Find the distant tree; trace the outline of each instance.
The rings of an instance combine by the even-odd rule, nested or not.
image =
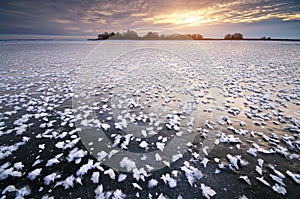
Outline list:
[[[175,35],[166,35],[165,38],[166,40],[170,40],[174,38],[172,37]]]
[[[118,31],[117,33],[111,38],[115,40],[119,40],[123,39],[122,33],[121,35]]]
[[[165,34],[161,34],[160,37],[161,40],[165,40],[166,39],[166,35]]]
[[[226,40],[230,40],[231,38],[231,34],[226,34],[228,35],[225,35],[224,39]]]
[[[191,35],[187,34],[173,34],[172,37],[173,40],[187,40],[191,39]]]
[[[136,32],[133,30],[127,30],[126,32],[122,34],[123,39],[133,40],[138,39],[140,38],[137,33],[138,32]]]
[[[158,40],[160,38],[157,32],[148,32],[143,38],[143,39],[150,40]]]
[[[271,40],[271,37],[268,37],[265,36],[261,37],[261,40]]]
[[[200,34],[192,34],[191,37],[193,40],[199,40],[203,39],[203,36]]]
[[[116,34],[114,32],[108,33],[109,32],[105,32],[101,34],[98,34],[98,40],[105,40],[110,38],[114,36]]]
[[[234,33],[231,37],[231,39],[236,40],[242,40],[243,39],[243,35],[240,33]]]
[[[188,35],[178,34],[176,36],[177,41],[178,40],[185,40],[189,39]]]
[[[233,35],[229,34],[225,35],[224,39],[227,40],[242,40],[243,39],[243,35],[240,33],[236,33],[232,34]]]

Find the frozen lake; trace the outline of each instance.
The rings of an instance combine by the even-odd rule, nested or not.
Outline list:
[[[162,198],[263,198],[267,195],[273,198],[299,198],[300,172],[300,43],[291,42],[241,41],[112,41],[103,42],[68,41],[0,41],[0,198],[14,198],[18,196],[26,198]]]

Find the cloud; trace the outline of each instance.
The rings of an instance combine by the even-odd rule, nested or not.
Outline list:
[[[132,13],[131,16],[134,17],[144,17],[148,15],[145,13]]]
[[[211,24],[234,23],[250,23],[264,20],[273,19],[277,18],[285,21],[290,20],[300,20],[300,10],[297,11],[293,10],[289,10],[286,8],[291,8],[288,3],[280,3],[274,4],[274,2],[268,1],[263,2],[259,1],[254,2],[252,1],[233,1],[229,2],[214,4],[208,4],[205,6],[200,8],[196,7],[187,9],[183,5],[182,10],[178,11],[170,10],[165,10],[152,16],[146,17],[142,19],[146,22],[156,24],[169,24],[183,26],[198,26],[202,24],[206,24],[213,25]]]
[[[63,19],[52,19],[54,20],[50,20],[50,21],[61,24],[69,24],[73,22],[71,20]]]
[[[230,0],[191,0],[187,1],[171,0],[163,0],[159,1],[149,0],[120,0],[116,1],[106,0],[67,0],[63,1],[55,0],[29,0],[25,1],[13,0],[8,1],[0,1],[0,31],[4,33],[36,33],[43,34],[47,33],[56,34],[85,34],[104,31],[120,31],[148,26],[162,27],[166,27],[179,30],[200,30],[205,26],[222,26],[225,24],[254,24],[263,21],[271,21],[278,18],[277,23],[283,23],[291,21],[300,21],[300,4],[295,0],[288,0],[284,1],[276,0],[240,0],[236,1]],[[73,27],[77,27],[76,31]]]
[[[65,30],[76,31],[81,29],[78,27],[66,27],[64,28]]]

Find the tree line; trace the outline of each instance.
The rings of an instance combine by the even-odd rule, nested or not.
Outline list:
[[[156,32],[149,32],[145,35],[143,36],[139,36],[136,31],[132,30],[128,30],[125,32],[121,33],[117,32],[117,33],[112,32],[110,33],[106,32],[99,34],[98,35],[97,40],[104,40],[108,39],[119,40],[192,40],[199,40],[203,39],[203,36],[200,34],[173,34],[169,35],[161,34],[160,35]]]
[[[116,32],[118,33],[110,32],[112,33],[106,32],[102,33],[98,34],[98,35],[97,39],[91,39],[94,40],[105,40],[109,39],[114,40],[202,40],[203,36],[200,34],[170,34],[172,35],[159,34],[156,32],[149,32],[143,36],[139,36],[136,31],[132,30],[128,30],[122,33]],[[242,40],[243,38],[243,34],[239,33],[236,33],[232,34],[226,34],[224,38],[224,40]]]
[[[224,40],[242,40],[243,39],[243,35],[240,33],[236,33],[232,34],[229,34],[225,35]]]

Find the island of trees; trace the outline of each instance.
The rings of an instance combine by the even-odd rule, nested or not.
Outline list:
[[[245,38],[244,39],[243,34],[240,33],[226,34],[223,39],[205,38],[200,34],[173,34],[169,35],[163,34],[158,34],[157,32],[153,32],[151,31],[146,34],[142,36],[139,36],[136,31],[132,30],[128,30],[122,33],[117,32],[117,33],[112,32],[110,33],[106,32],[98,34],[97,38],[95,39],[87,39],[90,40],[142,40],[252,40],[279,41],[300,41],[299,39],[272,39],[274,38],[264,36],[260,38]]]
[[[203,39],[203,36],[200,34],[173,34],[169,35],[161,34],[160,35],[156,32],[149,32],[145,35],[143,36],[139,36],[136,31],[132,30],[128,30],[125,32],[121,33],[117,32],[117,33],[112,32],[110,33],[106,32],[99,34],[98,35],[97,39],[91,39],[94,40],[104,40],[108,39],[119,40],[192,40],[199,40]]]
[[[243,35],[240,33],[236,33],[232,34],[229,34],[225,35],[224,40],[242,40],[243,39]]]

